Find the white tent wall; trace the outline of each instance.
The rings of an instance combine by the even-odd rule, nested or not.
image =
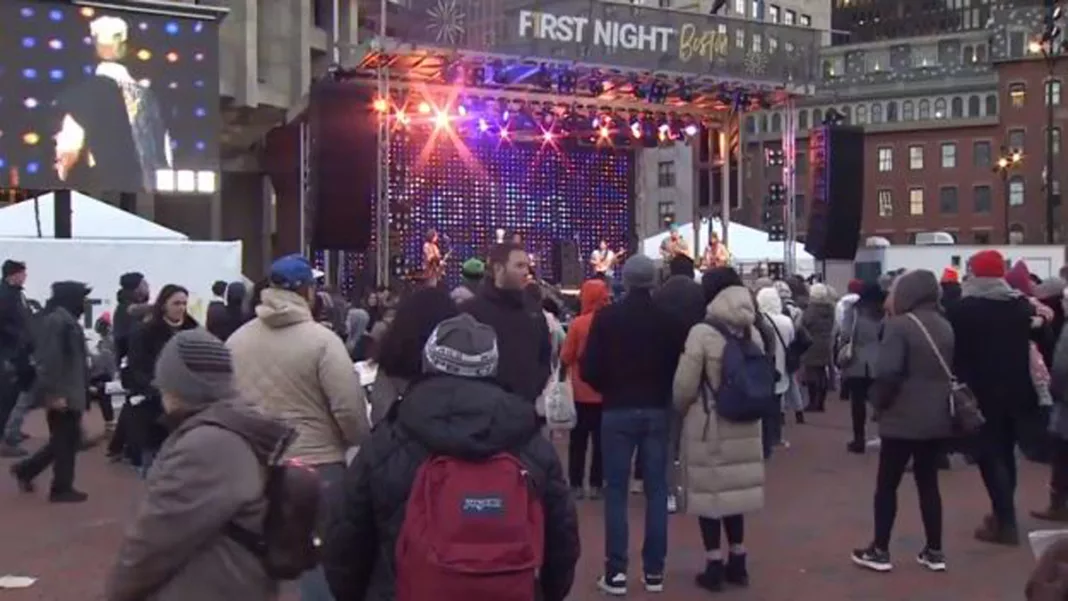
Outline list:
[[[768,242],[766,232],[739,223],[730,223],[728,246],[735,264],[748,270],[760,263],[769,262],[784,262],[785,247],[783,242]],[[815,259],[805,251],[803,243],[796,243],[797,272],[807,276],[815,271]],[[669,236],[667,231],[645,239],[641,243],[641,251],[647,258],[660,259],[659,248],[663,240]],[[678,232],[694,251],[695,258],[699,258],[703,248],[694,248],[692,223],[678,225]],[[702,221],[700,239],[707,243],[710,225],[722,239],[722,222],[717,219],[710,221]]]
[[[71,195],[71,215],[72,239],[172,240],[188,240],[188,236],[132,214],[108,203],[72,190]],[[40,224],[40,238],[54,238],[55,200],[52,192],[33,199],[21,202],[0,209],[0,238],[38,238],[38,221]]]

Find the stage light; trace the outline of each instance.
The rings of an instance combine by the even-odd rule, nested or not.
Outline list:
[[[139,60],[146,61],[151,59],[152,53],[146,49],[142,49],[137,52],[136,56]]]
[[[27,49],[31,49],[35,47],[36,43],[35,38],[31,37],[25,37],[22,41],[22,46]]]
[[[171,63],[176,63],[179,59],[179,55],[175,52],[171,51],[173,52],[169,52],[166,56],[166,60]]]
[[[60,69],[52,69],[49,73],[49,77],[54,81],[62,80],[64,76],[64,72]]]
[[[605,126],[601,126],[599,130],[599,134],[601,138],[606,139],[610,137],[611,133],[610,129]]]
[[[479,131],[484,133],[484,132],[488,131],[490,127],[488,122],[484,119],[479,119],[478,124]]]
[[[177,35],[180,30],[178,23],[174,22],[168,22],[165,26],[165,30],[167,34],[172,35]]]
[[[431,112],[431,108],[430,104],[424,101],[418,105],[418,112],[421,114],[428,114]]]
[[[463,117],[467,115],[467,110],[465,106],[461,104],[460,106],[459,104],[457,111],[459,116]]]
[[[31,174],[36,174],[40,169],[39,163],[35,162],[29,162],[26,167],[27,172]]]
[[[84,17],[88,17],[86,18],[92,17],[95,13],[94,9],[90,7],[84,7],[80,10],[80,14]]]
[[[502,115],[502,120],[506,122],[510,120],[510,112],[507,110],[505,110]]]
[[[49,41],[49,48],[53,50],[62,50],[64,46],[62,40],[57,39],[53,39]]]
[[[687,136],[692,137],[698,134],[699,128],[695,125],[691,124],[684,127],[684,132]]]
[[[194,33],[201,33],[203,30],[204,26],[203,22],[199,21],[196,21],[193,29]]]
[[[29,97],[24,100],[24,106],[29,109],[37,108],[38,102],[35,98]]]
[[[22,72],[24,79],[36,79],[37,75],[36,69],[30,68],[25,68]]]
[[[601,124],[601,119],[598,117],[594,117],[591,121],[591,127],[595,129],[599,127]]]
[[[383,113],[387,111],[389,107],[388,101],[383,98],[376,98],[373,103],[373,107],[376,112]]]
[[[194,55],[194,60],[197,62],[201,62],[205,59],[205,55],[199,52]]]
[[[632,136],[636,139],[640,139],[642,135],[641,124],[636,121],[631,124],[630,128]]]
[[[406,126],[410,123],[410,119],[403,110],[398,110],[395,117],[397,122],[402,126]]]
[[[203,118],[207,116],[207,112],[205,108],[201,107],[197,107],[194,111],[194,115],[199,118]]]
[[[55,22],[59,22],[63,20],[63,14],[60,10],[54,9],[49,12],[49,19]]]
[[[450,120],[448,114],[444,112],[438,112],[435,116],[435,126],[439,128],[444,128],[448,127]]]
[[[545,131],[542,136],[544,141],[547,142],[551,142],[553,139],[553,135],[551,131]]]
[[[500,137],[503,139],[507,139],[509,136],[509,132],[506,128],[502,128],[500,132]]]
[[[25,144],[30,145],[35,145],[39,143],[40,137],[36,132],[30,132],[23,135],[22,140]]]

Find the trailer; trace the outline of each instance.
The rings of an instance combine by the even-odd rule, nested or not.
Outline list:
[[[931,245],[907,245],[869,246],[858,249],[853,264],[853,277],[872,281],[881,274],[902,269],[927,269],[940,276],[944,269],[953,267],[963,275],[967,272],[968,259],[976,253],[986,250],[997,250],[1004,256],[1009,267],[1021,260],[1025,262],[1031,273],[1043,279],[1057,276],[1065,263],[1065,247],[1058,245],[956,245],[935,244]]]

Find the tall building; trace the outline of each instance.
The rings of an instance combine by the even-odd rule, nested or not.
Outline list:
[[[834,45],[853,44],[979,30],[987,27],[994,4],[987,0],[834,0],[831,12],[831,27],[836,31],[833,40]],[[1041,5],[1042,0],[1013,1],[1014,6],[1029,4]]]

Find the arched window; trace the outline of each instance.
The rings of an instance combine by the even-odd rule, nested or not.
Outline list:
[[[856,106],[855,123],[859,125],[867,124],[867,105],[861,104]]]
[[[883,107],[881,103],[876,102],[872,104],[871,109],[871,123],[883,123]]]
[[[968,64],[972,62],[972,58],[974,54],[973,46],[969,45],[965,45],[962,49],[961,56],[962,61],[964,64]]]
[[[930,105],[930,100],[924,99],[919,102],[918,115],[919,120],[928,120],[931,118]]]
[[[951,117],[954,119],[959,119],[964,117],[964,105],[963,98],[959,97],[953,97],[951,101]]]
[[[976,95],[971,95],[968,100],[968,117],[981,117],[981,103],[980,98]]]
[[[754,117],[750,115],[746,117],[745,124],[745,129],[747,133],[754,134],[756,133],[756,121]]]
[[[1025,186],[1023,176],[1019,175],[1015,175],[1010,178],[1008,186],[1009,196],[1008,200],[1010,206],[1022,206],[1025,201]]]
[[[801,109],[803,110],[798,111],[798,129],[803,130],[807,130],[809,127],[809,123],[808,119],[809,115],[808,111]]]
[[[823,117],[823,113],[821,109],[817,108],[812,110],[812,123],[813,127],[818,127],[816,126],[822,125]]]
[[[840,111],[844,117],[844,124],[848,124],[852,122],[852,117],[851,108],[848,106],[843,106]]]
[[[986,96],[985,103],[985,116],[996,116],[998,111],[997,110],[998,104],[996,95],[992,94]]]
[[[1025,240],[1025,236],[1026,234],[1024,225],[1019,223],[1012,223],[1009,227],[1009,244],[1022,244]]]
[[[782,128],[782,117],[780,113],[777,112],[772,115],[771,120],[771,132],[780,132]]]
[[[760,132],[768,132],[769,128],[768,117],[766,113],[760,115]]]
[[[947,101],[943,98],[937,98],[934,104],[934,115],[935,119],[943,119],[948,117],[947,110]]]
[[[888,101],[886,108],[886,122],[896,122],[898,119],[898,106],[896,101]]]
[[[902,103],[902,121],[911,121],[915,119],[914,104],[912,100],[907,100]]]

